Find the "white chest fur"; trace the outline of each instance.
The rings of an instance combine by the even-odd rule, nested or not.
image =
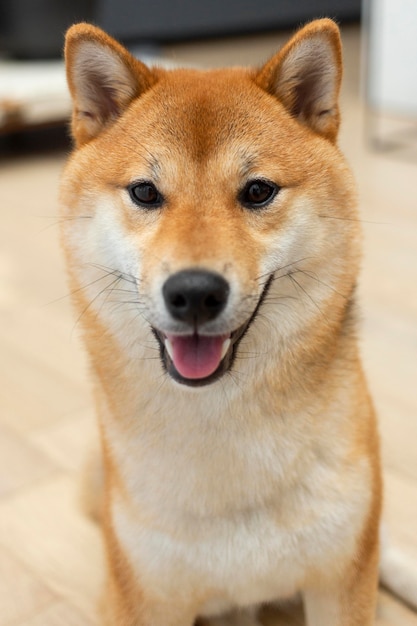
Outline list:
[[[235,400],[234,406],[204,408],[204,402],[190,402],[190,397],[179,394],[170,411],[141,415],[139,424],[124,432],[113,423],[108,425],[113,450],[132,499],[127,503],[114,493],[112,514],[115,530],[133,566],[148,585],[165,594],[195,592],[196,586],[209,601],[202,610],[207,614],[233,606],[241,606],[291,596],[317,571],[342,567],[344,555],[350,555],[369,506],[369,470],[365,461],[348,467],[344,453],[348,443],[336,440],[328,450],[334,426],[331,419],[321,421],[319,428],[315,419],[300,419],[300,415],[277,415],[259,414],[259,403]]]

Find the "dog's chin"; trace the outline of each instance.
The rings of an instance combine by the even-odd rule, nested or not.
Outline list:
[[[152,327],[152,331],[158,342],[162,364],[164,369],[170,377],[178,383],[191,387],[201,387],[211,385],[217,381],[232,369],[240,343],[254,321],[261,305],[265,298],[273,278],[272,274],[265,284],[252,315],[239,327],[231,332],[216,336],[209,336],[196,333],[183,336],[175,336]]]

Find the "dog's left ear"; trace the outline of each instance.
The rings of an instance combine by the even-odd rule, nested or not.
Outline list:
[[[303,28],[285,45],[283,49],[265,64],[255,78],[257,84],[279,100],[293,117],[319,134],[334,142],[337,136],[340,119],[338,101],[342,75],[342,52],[339,28],[331,19],[320,19],[312,22]]]

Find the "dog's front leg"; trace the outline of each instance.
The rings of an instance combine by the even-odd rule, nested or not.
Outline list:
[[[375,611],[378,582],[378,551],[374,550],[366,559],[362,559],[362,563],[355,563],[345,574],[328,585],[320,588],[310,588],[304,591],[303,595],[307,626],[373,626],[375,619]]]
[[[164,601],[146,594],[141,590],[137,589],[123,590],[115,588],[113,583],[107,589],[102,603],[101,614],[103,626],[193,626],[196,614],[187,607],[179,606],[174,599],[170,601]]]
[[[185,594],[179,597],[174,594],[170,597],[156,589],[150,589],[143,585],[140,576],[134,572],[121,552],[114,549],[108,553],[109,567],[107,583],[102,597],[101,608],[102,626],[193,626],[198,610],[190,597]]]

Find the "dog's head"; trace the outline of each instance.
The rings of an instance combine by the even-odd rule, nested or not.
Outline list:
[[[96,317],[104,316],[107,304],[116,302],[111,317],[115,334],[128,336],[127,344],[145,340],[157,343],[165,370],[180,383],[197,386],[212,382],[232,368],[244,337],[250,337],[262,311],[270,323],[266,342],[279,343],[317,323],[338,324],[357,277],[358,253],[351,177],[336,146],[339,119],[338,99],[342,72],[340,39],[337,26],[328,19],[313,22],[298,32],[279,53],[258,70],[237,68],[203,71],[190,69],[166,70],[146,67],[100,29],[82,23],[71,28],[67,34],[66,51],[68,81],[74,104],[72,126],[76,147],[65,174],[63,185],[64,238],[81,309],[94,309]],[[109,275],[109,286],[103,290],[99,272]]]

